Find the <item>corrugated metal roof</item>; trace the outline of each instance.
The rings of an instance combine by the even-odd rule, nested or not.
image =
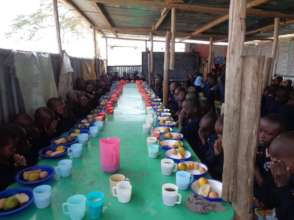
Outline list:
[[[104,13],[114,28],[119,29],[118,32],[125,28],[133,28],[133,30],[140,29],[137,34],[146,34],[158,20],[160,16],[162,8],[149,6],[150,7],[144,7],[139,4],[133,5],[122,5],[108,4],[106,0],[103,2],[107,4],[101,4]],[[177,32],[190,33],[196,30],[206,24],[222,16],[219,14],[210,14],[189,12],[181,10],[177,10],[176,19],[176,28]],[[72,0],[95,24],[98,28],[103,29],[109,28],[109,26],[101,16],[95,9],[95,1],[91,0]],[[294,0],[273,0],[255,8],[267,11],[273,11],[291,14],[293,14],[294,8]],[[273,18],[252,16],[251,15],[246,18],[247,27],[247,31],[251,31],[269,25],[273,24]],[[230,0],[184,0],[184,4],[196,4],[206,6],[222,8],[228,8]],[[220,36],[226,36],[228,28],[228,21],[216,26],[208,31],[204,32],[201,38],[206,38],[207,40],[209,34]],[[170,29],[170,16],[169,14],[160,27],[158,31],[163,32]],[[289,26],[281,27],[280,33],[285,34],[294,33],[293,26]],[[270,30],[269,33],[256,34],[256,36],[271,36],[272,34]],[[163,0],[159,0],[156,2],[164,2]]]

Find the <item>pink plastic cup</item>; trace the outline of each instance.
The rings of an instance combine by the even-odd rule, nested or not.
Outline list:
[[[113,173],[119,170],[120,168],[120,139],[117,137],[112,137],[108,138],[102,138],[99,140],[100,144],[100,161],[102,169],[104,172]]]

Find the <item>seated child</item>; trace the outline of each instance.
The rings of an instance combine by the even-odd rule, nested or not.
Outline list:
[[[261,118],[260,123],[260,125],[258,135],[258,143],[256,159],[255,176],[256,182],[259,186],[263,184],[261,183],[266,180],[267,181],[271,181],[270,166],[270,157],[268,151],[269,146],[274,138],[280,134],[284,129],[284,123],[280,115],[275,114],[271,114]]]
[[[199,122],[198,110],[199,108],[196,103],[190,100],[187,100],[183,101],[182,109],[179,115],[178,124],[180,129],[184,136],[184,137],[192,146],[196,144],[197,140],[195,135],[198,130]]]
[[[274,181],[275,185],[268,184],[267,182],[263,182],[262,188],[265,196],[263,202],[272,207],[275,208],[277,217],[280,220],[293,220],[294,214],[294,131],[289,131],[281,134],[273,140],[269,147],[269,151],[271,158],[272,163],[270,168]]]
[[[50,98],[47,102],[47,106],[50,110],[54,112],[58,120],[57,133],[60,134],[68,130],[73,126],[75,122],[73,116],[69,111],[69,110],[64,103],[61,98],[53,97],[54,98]]]
[[[35,121],[40,134],[35,144],[36,144],[37,149],[40,149],[49,145],[52,138],[56,137],[56,130],[58,121],[57,120],[54,113],[48,108],[44,107],[39,107],[35,112]]]
[[[216,116],[213,112],[209,112],[202,117],[199,123],[198,136],[198,140],[197,145],[193,147],[197,155],[203,163],[207,164],[210,160],[212,154],[212,157],[214,155],[213,146],[216,139],[216,135],[214,127],[215,125],[216,120]]]
[[[12,183],[14,182],[15,176],[17,172],[18,171],[26,166],[26,162],[25,157],[21,155],[16,153],[15,143],[14,136],[11,132],[7,127],[1,127],[0,130],[0,177],[1,175],[0,182],[0,190],[3,190]]]
[[[218,180],[222,180],[223,167],[224,159],[222,141],[223,129],[223,125],[224,117],[222,114],[217,120],[215,124],[215,130],[217,138],[216,139],[213,146],[213,153],[214,153],[210,160],[208,164],[211,176],[216,179]]]

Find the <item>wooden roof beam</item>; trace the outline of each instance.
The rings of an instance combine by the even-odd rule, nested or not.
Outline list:
[[[96,31],[103,35],[104,37],[104,33],[96,26],[95,22],[90,19],[72,0],[63,0],[67,3],[73,7],[85,20],[87,20],[88,23],[93,27],[95,27]]]
[[[258,33],[271,31],[274,30],[274,24],[271,24],[257,29],[255,30],[248,31],[247,30],[246,35],[253,35]],[[290,19],[292,20],[280,20],[280,22],[279,26],[281,27],[286,26],[292,24],[294,24],[294,19]]]
[[[171,9],[165,8],[161,11],[161,15],[159,19],[156,23],[152,28],[152,31],[156,31],[158,30],[160,26],[163,22],[167,16],[170,10]]]
[[[98,3],[99,4],[94,4],[96,5],[96,9],[98,13],[102,18],[107,25],[114,35],[116,37],[118,37],[117,34],[113,28],[113,26],[110,21],[106,14],[104,12],[102,8],[103,7],[102,5]]]
[[[214,20],[201,27],[197,29],[184,39],[188,39],[194,36],[194,37],[212,28],[228,20],[229,18],[229,14],[227,14]],[[246,4],[247,9],[249,8],[258,6],[265,3],[269,2],[271,0],[253,0]]]
[[[215,14],[220,14],[222,15],[230,13],[228,8],[224,8],[208,6],[198,4],[194,4],[166,2],[161,2],[153,0],[87,0],[107,5],[124,6],[132,6],[136,7],[137,6],[155,9],[158,10],[158,9],[169,8],[167,9],[176,8],[174,9],[190,12],[202,13]],[[264,3],[261,3],[265,1],[264,0],[253,0],[247,4],[251,4],[251,7],[247,8],[247,16],[269,17],[292,18],[294,18],[294,14],[287,14],[276,11],[272,11],[257,9],[249,9]]]

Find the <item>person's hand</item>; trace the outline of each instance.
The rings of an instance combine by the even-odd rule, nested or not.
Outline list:
[[[27,164],[25,157],[19,154],[14,154],[13,158],[14,160],[14,166],[17,167],[26,166]]]
[[[206,138],[202,130],[202,129],[199,128],[198,131],[198,135],[202,145],[206,144]]]
[[[271,168],[271,172],[273,176],[275,183],[277,187],[283,187],[287,185],[289,181],[290,177],[290,173],[289,170],[284,162],[279,160],[272,160]]]
[[[263,182],[263,177],[262,177],[258,168],[259,167],[255,167],[254,176],[258,185],[258,186],[262,186]]]
[[[217,139],[214,144],[214,154],[217,156],[221,154],[222,152],[222,143],[221,139]]]

